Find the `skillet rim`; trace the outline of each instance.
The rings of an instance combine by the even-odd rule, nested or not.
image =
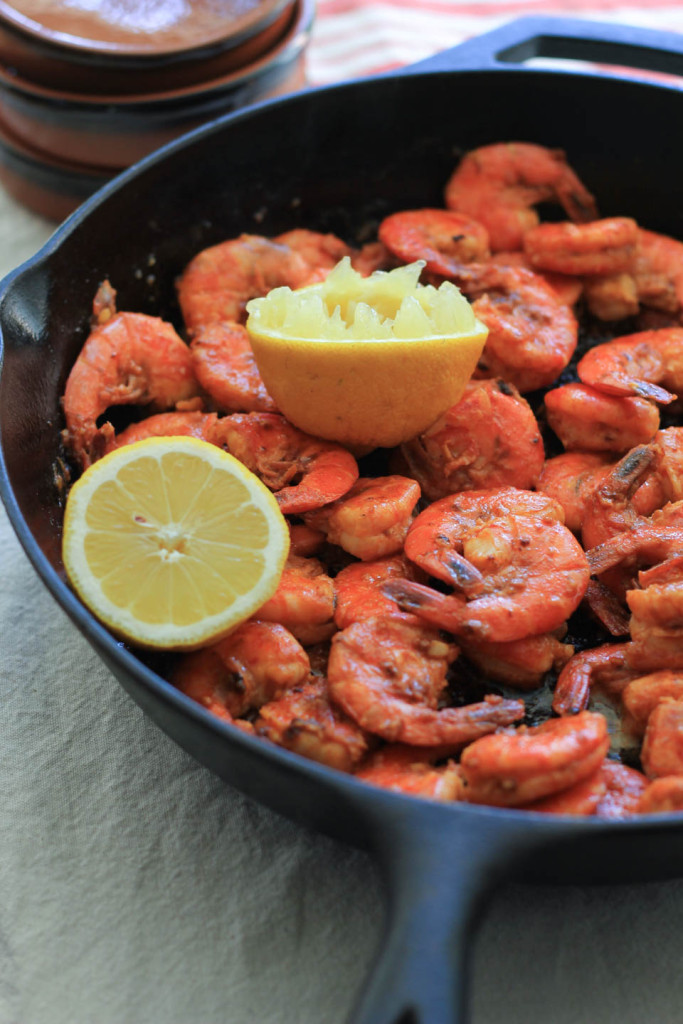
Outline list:
[[[420,806],[443,809],[444,814],[501,823],[525,823],[531,832],[543,834],[550,842],[555,834],[573,834],[654,831],[683,826],[683,814],[667,813],[645,815],[629,819],[597,819],[593,817],[551,814],[526,810],[456,802],[445,802],[386,790],[245,733],[223,721],[179,691],[115,638],[76,596],[43,553],[17,503],[6,466],[3,444],[0,436],[0,495],[14,531],[35,572],[59,605],[91,645],[120,685],[124,685],[109,665],[110,660],[161,700],[228,741],[229,748],[235,744],[292,776],[303,774],[369,817],[379,808],[418,812]],[[204,138],[224,132],[231,124],[254,117],[262,110],[286,104],[307,93],[336,93],[398,78],[433,78],[483,70],[475,67],[429,69],[427,60],[416,67],[383,73],[366,80],[351,80],[297,92],[254,104],[244,109],[223,115],[180,136],[141,159],[107,183],[70,215],[35,253],[0,281],[0,380],[5,366],[2,321],[4,307],[22,278],[45,265],[95,211],[144,174],[147,169],[168,160],[176,151],[189,149]],[[543,69],[525,69],[523,75],[571,76],[615,81],[614,73],[578,69],[560,72]],[[630,79],[625,75],[618,80],[638,88],[681,93],[680,85]],[[511,68],[504,66],[484,68],[485,73],[511,74]],[[145,708],[144,712],[158,726],[163,728]],[[235,788],[248,792],[238,783]]]

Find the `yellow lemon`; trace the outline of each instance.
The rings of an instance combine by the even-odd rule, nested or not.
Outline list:
[[[289,531],[272,493],[242,464],[216,446],[190,437],[164,437],[147,439],[116,450],[89,467],[71,489],[66,506],[63,536],[63,563],[72,586],[97,617],[115,633],[139,645],[156,648],[190,649],[220,638],[256,611],[276,590],[289,548]]]
[[[321,283],[294,291],[283,286],[247,303],[247,328],[261,376],[277,407],[293,424],[308,433],[354,447],[391,447],[418,435],[460,398],[486,343],[487,327],[477,320],[469,303],[454,284],[446,281],[438,287],[418,283],[423,261],[362,278],[345,257]]]

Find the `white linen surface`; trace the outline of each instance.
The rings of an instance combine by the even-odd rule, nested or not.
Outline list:
[[[199,766],[153,725],[131,701],[39,582],[0,510],[0,1024],[341,1024],[346,1020],[381,938],[382,888],[372,861],[365,855],[296,826],[248,800]],[[683,925],[683,881],[603,888],[508,886],[493,898],[474,951],[472,1024],[614,1024],[679,1024],[683,1017],[683,973],[679,968]],[[0,193],[0,272],[2,276],[37,249],[54,227],[22,209]]]

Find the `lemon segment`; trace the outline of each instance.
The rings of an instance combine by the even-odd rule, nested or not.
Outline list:
[[[83,601],[104,624],[121,636],[141,646],[170,649],[190,649],[218,639],[254,613],[276,590],[289,548],[289,529],[272,493],[237,460],[214,445],[191,437],[153,437],[116,450],[89,467],[72,487],[66,504],[62,551],[67,577]]]
[[[365,277],[355,272],[346,256],[329,274],[324,282],[294,291],[283,286],[247,303],[247,327],[261,377],[279,409],[294,425],[311,434],[354,447],[391,447],[418,435],[460,398],[485,345],[488,330],[475,316],[471,306],[455,285],[446,281],[438,287],[418,283],[423,261]]]

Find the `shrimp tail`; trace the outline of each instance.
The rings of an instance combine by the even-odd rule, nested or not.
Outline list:
[[[631,395],[649,399],[659,404],[666,405],[670,404],[677,399],[677,395],[656,384],[641,378],[631,377],[625,374],[615,372],[601,376],[598,380],[593,382],[593,386],[607,394],[613,395],[618,397]]]
[[[462,628],[466,605],[465,600],[456,595],[444,595],[425,585],[405,579],[387,581],[381,588],[384,594],[396,602],[401,611],[417,614],[423,620],[443,629],[455,632]]]

